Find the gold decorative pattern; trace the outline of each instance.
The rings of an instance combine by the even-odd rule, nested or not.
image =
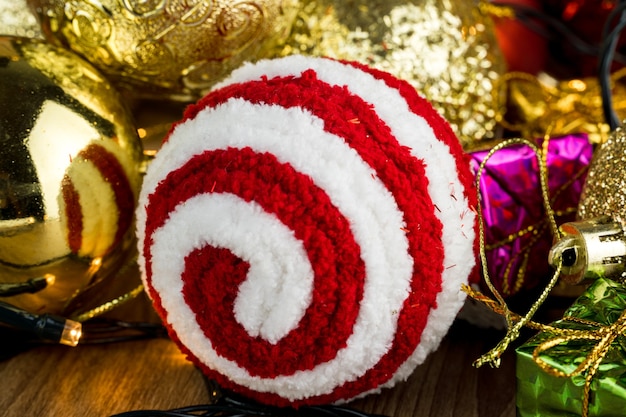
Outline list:
[[[411,83],[449,121],[466,149],[478,141],[493,139],[497,113],[494,86],[499,77],[505,72],[505,65],[496,41],[490,16],[482,13],[480,8],[474,1],[448,0],[305,0],[302,4],[291,35],[279,55],[285,55],[298,53],[316,56],[327,56],[339,59],[356,61],[390,73]]]
[[[29,0],[42,22],[44,32],[49,39],[68,46],[86,58],[119,85],[137,95],[175,98],[187,100],[196,98],[243,62],[267,56],[274,47],[286,38],[297,10],[297,0],[241,0],[237,1],[217,0],[152,0],[148,1],[130,0],[94,0],[89,2],[74,0]]]

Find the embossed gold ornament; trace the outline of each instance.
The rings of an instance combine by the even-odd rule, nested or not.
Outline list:
[[[410,82],[421,94],[427,98],[450,123],[466,148],[478,141],[493,139],[496,125],[496,101],[493,93],[495,81],[505,72],[504,61],[499,49],[490,16],[483,14],[475,1],[455,0],[304,0],[292,32],[285,46],[278,54],[283,55],[298,53],[357,61],[391,73]]]
[[[52,40],[64,44],[87,59],[116,83],[139,95],[188,99],[195,98],[246,60],[264,57],[287,36],[297,9],[298,0],[93,0],[89,1],[71,0],[28,0],[41,20],[45,35]]]
[[[30,39],[13,37],[0,37],[0,282],[21,282],[37,276],[55,276],[54,284],[35,294],[27,294],[10,297],[7,301],[33,312],[49,311],[60,312],[83,290],[104,280],[120,268],[127,260],[132,243],[132,218],[140,182],[139,167],[143,157],[141,146],[129,114],[119,95],[96,69],[69,51]]]

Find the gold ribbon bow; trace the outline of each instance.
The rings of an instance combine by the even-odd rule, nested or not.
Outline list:
[[[545,372],[556,377],[569,378],[586,373],[583,390],[582,411],[582,417],[588,417],[591,384],[602,362],[612,347],[617,337],[626,333],[626,309],[613,324],[603,325],[595,322],[567,316],[561,320],[573,322],[597,328],[593,330],[569,329],[543,324],[530,320],[525,323],[526,327],[539,331],[552,333],[554,336],[540,343],[533,351],[533,361]],[[597,342],[582,362],[571,372],[567,373],[544,361],[540,356],[543,352],[565,343],[582,340],[593,341]],[[482,303],[498,314],[505,315],[507,309],[502,307],[498,302],[467,286],[463,286],[463,290],[470,297]],[[519,323],[523,317],[508,311],[512,320]]]
[[[584,324],[598,328],[594,330],[587,330],[565,329],[548,326],[549,331],[555,333],[555,337],[548,339],[537,346],[533,352],[533,361],[547,373],[557,377],[570,378],[585,373],[585,383],[583,388],[582,417],[588,417],[589,401],[592,381],[606,355],[613,346],[615,339],[626,332],[626,310],[621,315],[613,324],[604,326],[594,322],[565,316],[563,320]],[[540,354],[561,344],[581,340],[597,341],[590,352],[574,371],[567,373],[560,370],[541,359]]]

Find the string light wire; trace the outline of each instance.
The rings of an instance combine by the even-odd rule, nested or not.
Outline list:
[[[44,289],[55,282],[55,278],[53,275],[44,275],[46,276],[32,278],[24,282],[18,282],[0,283],[0,297],[6,297],[18,295],[26,293],[36,293]]]
[[[222,392],[214,381],[206,379],[211,400],[209,404],[196,405],[166,410],[140,410],[123,412],[110,417],[255,417],[375,417],[386,417],[378,414],[370,414],[353,409],[336,405],[304,406],[297,409],[273,407],[254,403],[242,398],[228,395]]]
[[[601,87],[602,105],[603,110],[606,121],[612,131],[618,128],[621,124],[619,119],[614,110],[611,89],[611,76],[610,78],[611,67],[615,59],[617,44],[622,31],[626,26],[626,0],[621,0],[611,12],[608,17],[603,28],[603,40],[601,49],[599,55],[599,72],[598,76]],[[613,22],[619,14],[619,22],[611,29]]]
[[[49,314],[36,315],[8,303],[0,302],[0,322],[8,326],[33,334],[43,340],[73,346],[77,345],[82,334],[82,326],[80,323],[61,317]]]

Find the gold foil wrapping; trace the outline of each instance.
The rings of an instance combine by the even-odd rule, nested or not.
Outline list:
[[[512,72],[504,75],[497,84],[499,101],[497,108],[507,109],[505,113],[498,115],[498,121],[509,130],[527,138],[538,138],[548,134],[553,137],[576,133],[588,133],[591,142],[596,144],[605,142],[611,133],[609,125],[606,123],[602,108],[601,86],[596,78],[557,80],[545,74],[534,76],[526,73]],[[626,71],[622,69],[611,75],[613,106],[619,116],[626,117],[626,86],[623,81]]]
[[[482,14],[475,1],[454,0],[305,0],[302,4],[291,35],[280,54],[284,55],[297,53],[357,61],[388,72],[411,83],[449,121],[466,149],[478,141],[493,139],[497,112],[494,84],[505,71],[504,62],[498,47],[490,17]]]
[[[110,234],[116,234],[119,224],[109,228],[110,216],[123,216],[116,212],[118,198],[132,203],[139,188],[139,165],[143,158],[141,146],[130,116],[119,95],[93,67],[72,53],[35,40],[13,37],[0,37],[0,181],[0,280],[4,282],[18,282],[46,274],[55,276],[55,284],[37,293],[11,297],[9,302],[34,312],[48,311],[60,312],[84,289],[97,283],[116,271],[126,261],[132,242],[132,227],[122,231],[123,237],[117,245],[96,253],[85,246],[100,242]],[[91,145],[102,143],[91,160],[107,156],[102,149],[108,149],[117,156],[115,160],[126,168],[124,175],[131,187],[113,196],[118,184],[106,184],[106,175],[88,163],[82,155]],[[73,176],[79,199],[80,224],[67,225],[68,213],[63,210],[64,192],[68,187],[68,175]],[[68,228],[80,232],[83,245],[80,252],[71,248]]]
[[[40,19],[45,34],[50,39],[64,44],[87,59],[117,84],[138,95],[163,98],[194,99],[244,61],[263,57],[287,36],[297,9],[297,0],[251,0],[247,1],[207,0],[28,0]]]

